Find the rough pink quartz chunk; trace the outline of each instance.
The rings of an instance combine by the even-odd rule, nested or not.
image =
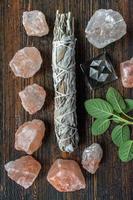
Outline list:
[[[34,120],[26,122],[18,128],[18,129],[15,135],[15,149],[18,150],[25,151],[26,153],[31,155],[34,152],[41,146],[43,137],[44,137],[45,130],[45,126],[43,122],[43,121],[35,119]]]
[[[22,186],[26,189],[30,187],[33,183],[37,177],[41,168],[41,166],[39,162],[35,160],[32,156],[24,156],[14,161],[11,161],[6,164],[5,165],[5,169],[7,172],[9,177],[13,180],[18,184]]]
[[[30,85],[26,87],[25,88],[25,89],[20,92],[19,93],[20,99],[21,97],[22,104],[24,108],[28,113],[29,111],[29,114],[33,114],[37,112],[37,111],[41,109],[45,101],[46,96],[46,92],[45,92],[44,88],[36,84],[31,84],[33,85]]]
[[[99,167],[99,165],[103,155],[103,151],[100,145],[96,143],[94,143],[88,147],[84,149],[82,156],[82,165],[84,169],[86,169],[89,173],[94,174]]]
[[[17,77],[21,77],[26,78],[32,77],[40,68],[42,63],[42,59],[40,53],[38,49],[34,47],[26,47],[18,51],[17,52],[12,59],[9,64],[12,70]]]
[[[125,88],[132,88],[133,86],[133,57],[132,59],[124,62],[120,64],[120,68],[121,76],[122,83]]]
[[[48,182],[57,190],[61,192],[70,192],[82,189],[84,189],[86,185],[85,182],[85,180],[83,175],[78,164],[74,161],[73,160],[69,160],[57,159],[51,167],[48,173],[47,178]]]
[[[49,28],[47,24],[45,16],[42,12],[37,10],[32,10],[34,11],[27,11],[23,13],[23,24],[26,31],[27,35],[32,36],[38,36],[40,37],[48,34],[49,30]]]

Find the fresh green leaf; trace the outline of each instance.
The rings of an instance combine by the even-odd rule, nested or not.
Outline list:
[[[118,118],[115,116],[114,116],[111,118],[114,122],[118,124],[121,123],[121,118],[119,118],[120,116],[120,114],[116,113],[118,114],[114,114],[118,116]]]
[[[120,146],[119,151],[119,155],[120,159],[124,162],[127,162],[133,159],[133,140],[129,140],[127,141]]]
[[[122,122],[117,118],[113,117],[112,119],[115,123],[120,124]]]
[[[112,132],[112,140],[114,143],[115,144],[118,146],[121,146],[122,144],[130,139],[130,130],[128,126],[126,125],[127,126],[119,125],[115,127]]]
[[[125,99],[126,107],[124,111],[126,113],[127,113],[133,110],[133,100],[131,99]]]
[[[94,98],[96,99],[92,99],[85,101],[85,106],[86,110],[92,117],[97,118],[106,118],[110,117],[113,113],[113,109],[111,105],[106,101],[99,98]]]
[[[101,135],[102,134],[109,128],[110,124],[110,119],[106,119],[102,118],[103,119],[96,119],[92,125],[92,134],[95,135]]]
[[[124,109],[125,111],[126,105],[123,99],[123,98],[117,90],[111,87],[110,87],[107,92],[106,97],[107,101],[111,104],[113,108],[116,112],[121,113],[123,112]]]
[[[92,134],[95,135],[100,135],[104,133],[109,128],[111,121],[117,122],[117,126],[113,129],[112,134],[112,139],[115,144],[119,147],[119,156],[121,160],[125,162],[129,161],[133,159],[133,140],[130,140],[130,131],[128,125],[133,125],[133,118],[127,115],[126,113],[132,110],[133,110],[133,100],[129,99],[125,99],[125,102],[122,97],[118,91],[111,87],[107,92],[106,97],[107,101],[104,100],[99,98],[93,99],[88,100],[84,103],[86,111],[93,117],[96,118],[96,119],[92,125]]]

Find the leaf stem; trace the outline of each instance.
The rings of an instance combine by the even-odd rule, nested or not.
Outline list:
[[[133,118],[127,115],[126,113],[122,112],[123,115],[129,119],[133,120]]]
[[[127,120],[122,118],[123,117],[120,117],[115,114],[112,115],[119,120],[119,121],[124,122],[127,124],[133,125],[133,122]]]

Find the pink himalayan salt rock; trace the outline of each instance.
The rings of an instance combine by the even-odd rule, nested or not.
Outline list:
[[[21,49],[18,51],[17,52],[12,59],[9,64],[12,70],[17,77],[21,77],[26,78],[32,77],[40,68],[42,63],[42,59],[40,53],[38,49],[34,47],[26,47],[22,49]]]
[[[120,64],[120,68],[121,76],[122,83],[125,88],[132,88],[133,86],[133,58],[130,60],[128,60]]]
[[[30,86],[25,87],[25,89],[20,92],[19,93],[20,99],[21,97],[22,104],[24,108],[28,113],[29,111],[29,114],[33,114],[37,112],[37,111],[41,109],[45,101],[46,95],[46,93],[44,89],[40,86],[36,84],[31,84],[33,85],[28,85]]]
[[[40,171],[41,167],[40,163],[37,161],[31,156],[22,156],[22,157],[14,161],[11,161],[6,164],[5,165],[5,169],[7,172],[9,177],[13,180],[18,184],[25,188],[26,189],[30,187],[33,183],[37,177]]]
[[[51,167],[48,173],[47,178],[48,182],[57,190],[61,192],[70,192],[82,189],[84,189],[86,185],[85,182],[85,180],[79,166],[75,161],[71,160],[69,160],[57,159]]]
[[[36,36],[40,37],[48,34],[49,30],[49,28],[47,24],[45,16],[42,12],[37,10],[32,10],[34,11],[27,11],[23,13],[23,25],[26,31],[27,35],[32,36]]]
[[[100,145],[96,143],[94,143],[88,147],[84,149],[82,156],[82,164],[83,168],[87,170],[89,173],[94,174],[99,167],[99,164],[101,160],[103,155],[103,151]]]
[[[34,120],[26,122],[18,128],[18,129],[15,135],[15,149],[18,150],[25,151],[26,153],[31,155],[34,152],[41,146],[43,137],[44,137],[45,130],[45,126],[43,122],[43,121],[35,119]]]

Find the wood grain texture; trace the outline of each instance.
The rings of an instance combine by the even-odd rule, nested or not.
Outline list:
[[[126,36],[117,42],[109,46],[107,50],[110,54],[117,71],[119,75],[119,63],[131,57],[133,50],[133,0],[36,0],[1,0],[0,3],[0,200],[76,200],[133,200],[133,162],[126,164],[122,164],[118,159],[116,147],[112,144],[110,136],[111,128],[105,136],[95,137],[91,136],[90,130],[92,119],[86,115],[83,105],[84,99],[94,97],[104,97],[109,84],[102,89],[92,92],[85,87],[83,77],[79,67],[80,64],[102,52],[102,50],[98,50],[90,45],[85,38],[84,30],[89,19],[96,10],[100,8],[111,8],[120,12],[124,17],[128,26],[128,32]],[[78,126],[80,137],[80,145],[78,149],[68,157],[76,160],[80,163],[82,151],[88,145],[95,141],[100,142],[104,150],[104,157],[100,168],[94,176],[82,170],[85,176],[87,185],[86,189],[78,192],[63,194],[56,191],[50,186],[46,180],[46,176],[49,169],[54,160],[62,156],[57,146],[54,130],[53,120],[54,102],[54,93],[52,77],[51,56],[53,34],[53,30],[55,15],[57,8],[64,12],[70,10],[73,14],[75,18],[75,34],[77,38],[76,55],[76,60],[77,66],[76,70],[77,78],[77,104]],[[9,161],[18,158],[22,155],[26,155],[22,152],[17,152],[14,148],[14,135],[19,125],[34,118],[41,119],[46,123],[47,130],[45,139],[42,146],[33,156],[42,163],[42,170],[32,187],[26,190],[16,184],[8,178],[4,168],[4,164]],[[15,52],[19,49],[26,46],[34,46],[39,49],[44,60],[41,69],[33,78],[27,79],[16,78],[10,69],[8,64]],[[31,116],[22,108],[18,94],[24,87],[34,82],[42,85],[47,91],[47,98],[45,106],[37,113]],[[40,10],[45,13],[50,29],[49,35],[41,38],[27,36],[22,25],[22,12],[28,10],[34,9]],[[110,85],[120,90],[123,95],[129,98],[133,98],[133,90],[123,88],[120,80]]]

